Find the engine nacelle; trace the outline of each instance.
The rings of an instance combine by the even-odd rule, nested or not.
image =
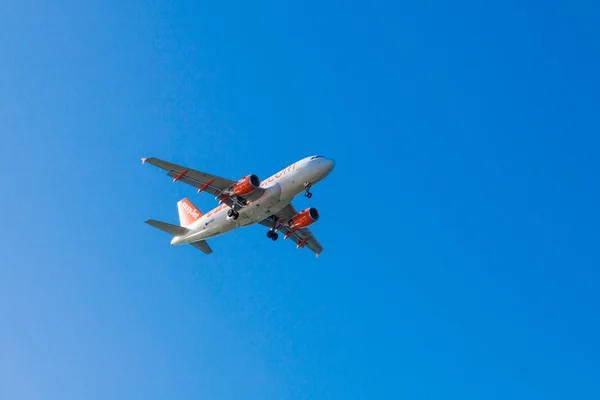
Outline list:
[[[255,190],[260,187],[260,180],[257,175],[252,174],[245,177],[238,181],[233,187],[233,192],[237,195],[242,196],[247,195],[251,193]]]
[[[316,208],[307,208],[301,212],[293,218],[292,227],[298,229],[307,227],[315,222],[319,219],[319,213]]]

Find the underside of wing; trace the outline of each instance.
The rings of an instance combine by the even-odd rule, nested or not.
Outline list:
[[[160,168],[166,171],[168,175],[174,178],[174,181],[181,181],[197,188],[215,195],[233,185],[235,181],[220,177],[172,163],[155,158],[143,158],[141,162],[150,164]]]
[[[316,253],[317,258],[323,250],[322,246],[308,228],[303,228],[293,232],[289,237],[295,243],[296,243],[298,248],[305,246]],[[289,233],[289,228],[283,227],[280,231],[286,235]]]
[[[155,158],[143,158],[141,163],[147,163],[155,166],[167,171],[167,175],[173,178],[174,182],[180,181],[197,188],[199,192],[206,192],[220,199],[230,207],[237,201],[242,207],[245,201],[250,201],[260,197],[265,190],[259,187],[247,195],[242,196],[236,195],[233,191],[234,185],[238,182],[235,181],[172,163]]]

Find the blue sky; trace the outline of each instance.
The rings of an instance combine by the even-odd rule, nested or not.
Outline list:
[[[3,173],[0,201],[0,397],[4,399],[377,399],[532,399],[600,399],[599,190],[599,7],[593,2],[408,2],[229,2],[65,1],[8,1],[0,5],[0,164]],[[215,253],[208,257],[190,246],[171,248],[169,236],[142,223],[148,218],[177,222],[176,201],[187,196],[204,212],[216,205],[215,201],[171,180],[158,170],[140,163],[140,157],[155,156],[235,179],[253,172],[263,178],[306,156],[320,153],[338,161],[333,174],[313,189],[313,199],[297,198],[297,207],[316,206],[322,215],[313,230],[327,249],[319,258],[284,241],[269,242],[262,227],[250,227],[210,241]]]

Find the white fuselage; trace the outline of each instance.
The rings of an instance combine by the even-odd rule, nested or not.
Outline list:
[[[239,227],[255,224],[276,213],[285,207],[299,194],[305,191],[305,183],[316,184],[327,176],[332,170],[335,164],[333,160],[322,157],[313,156],[301,160],[291,165],[265,180],[259,186],[265,190],[261,197],[252,201],[246,206],[239,209],[239,217],[234,219],[227,217],[228,206],[223,204],[205,214],[188,227],[189,232],[184,235],[174,237],[170,244],[177,245],[199,241],[221,235]]]

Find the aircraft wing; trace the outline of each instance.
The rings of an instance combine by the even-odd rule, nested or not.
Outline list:
[[[202,191],[212,194],[216,197],[220,197],[226,194],[230,194],[232,188],[236,181],[235,181],[189,168],[155,158],[142,158],[142,163],[147,163],[155,166],[167,171],[167,175],[174,178],[174,181],[180,181],[197,188]],[[253,199],[259,197],[265,189],[259,188],[250,194]],[[227,198],[224,202],[230,206],[234,203],[231,198]]]
[[[315,253],[317,257],[323,251],[323,247],[308,228],[302,228],[295,231],[289,238],[298,245],[304,241],[303,247],[306,246]],[[296,216],[298,213],[290,203],[274,216],[278,218],[285,223],[278,229],[282,234],[287,235],[290,231],[285,222]],[[259,223],[272,229],[274,222],[273,218],[269,217]]]

